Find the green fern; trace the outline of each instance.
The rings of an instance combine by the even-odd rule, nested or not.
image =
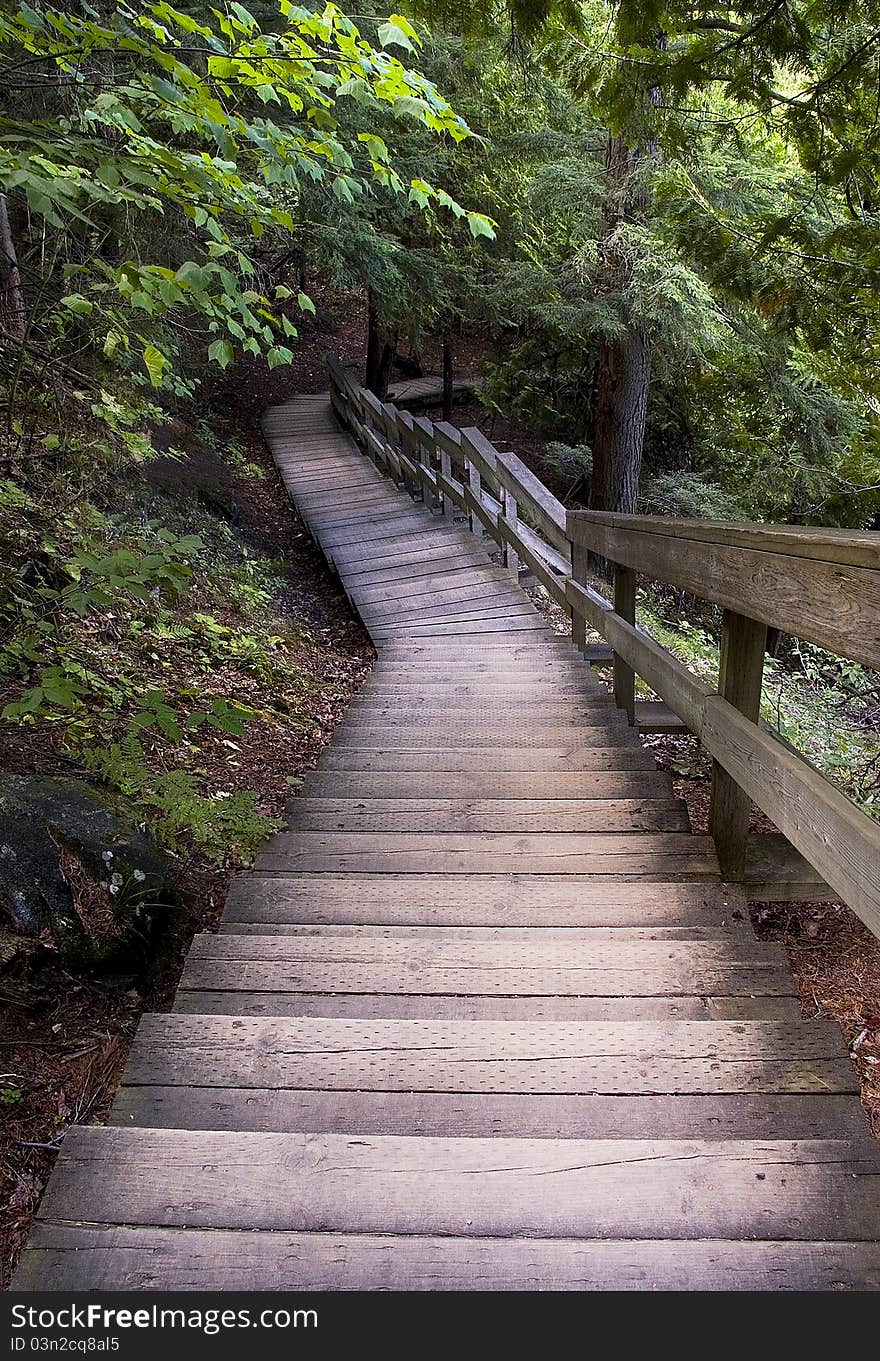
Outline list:
[[[260,813],[256,805],[256,795],[253,791],[219,792],[213,795],[200,793],[195,775],[182,769],[156,773],[148,768],[142,745],[132,732],[121,741],[83,754],[86,765],[100,775],[106,783],[131,799],[161,843],[173,850],[179,850],[187,844],[194,845],[217,863],[250,859],[260,842],[283,826],[281,822]]]

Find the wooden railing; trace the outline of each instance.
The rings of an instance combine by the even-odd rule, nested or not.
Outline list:
[[[557,602],[571,612],[573,641],[583,647],[587,626],[597,631],[612,646],[615,701],[635,720],[635,675],[640,676],[696,735],[714,760],[710,824],[725,879],[742,880],[745,868],[750,801],[756,803],[833,890],[880,936],[880,827],[802,757],[758,721],[768,626],[880,670],[880,533],[616,515],[582,511],[567,511],[514,453],[498,451],[477,428],[461,429],[399,411],[360,387],[348,371],[331,365],[331,396],[336,413],[364,450],[412,493],[448,517],[463,514],[474,533],[496,542],[512,575],[524,564]],[[676,586],[724,608],[718,689],[704,683],[636,624],[635,587],[637,573]],[[613,566],[613,602],[590,585],[590,559],[603,559]]]

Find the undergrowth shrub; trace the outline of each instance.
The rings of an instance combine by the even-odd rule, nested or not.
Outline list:
[[[285,563],[254,553],[231,523],[193,500],[159,496],[134,478],[123,479],[111,508],[101,507],[70,471],[42,492],[11,479],[0,483],[0,700],[4,722],[41,732],[111,788],[129,797],[161,842],[176,851],[194,847],[217,861],[249,858],[261,839],[281,825],[260,811],[257,792],[235,788],[235,763],[248,722],[255,718],[289,727],[306,726],[305,705],[314,683],[302,662],[316,647],[306,630],[286,613],[282,598],[289,584]]]

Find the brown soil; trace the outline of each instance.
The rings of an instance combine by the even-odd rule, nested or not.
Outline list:
[[[51,951],[0,932],[4,955],[12,957],[0,978],[0,1283],[7,1284],[65,1132],[72,1123],[100,1123],[107,1116],[141,1011],[169,1006],[194,932],[217,928],[230,874],[202,855],[181,851],[176,859],[170,895],[175,903],[146,971],[137,976],[93,978],[73,975]],[[287,647],[291,666],[309,677],[308,689],[297,696],[296,725],[260,720],[248,724],[233,753],[222,740],[200,742],[200,759],[207,781],[230,790],[258,789],[260,811],[280,818],[291,795],[290,779],[311,768],[369,668],[374,654],[368,639],[292,507],[259,433],[260,410],[299,391],[318,391],[327,386],[322,363],[327,352],[353,359],[360,355],[359,321],[348,312],[338,334],[316,330],[293,366],[270,373],[253,364],[214,385],[208,404],[225,415],[230,435],[245,440],[247,457],[263,469],[264,477],[251,480],[195,444],[187,462],[161,461],[150,466],[150,482],[156,489],[196,495],[226,515],[259,553],[283,560],[287,567],[284,598],[273,603],[305,626],[310,637]],[[90,776],[66,755],[51,724],[0,728],[0,766],[18,772]],[[324,298],[325,316],[335,298]]]

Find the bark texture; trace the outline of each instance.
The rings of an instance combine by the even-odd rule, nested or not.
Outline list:
[[[26,310],[16,252],[5,198],[0,195],[0,345],[12,344],[20,345],[26,334]]]
[[[382,338],[374,296],[371,289],[368,293],[368,316],[367,345],[365,371],[365,387],[383,401],[386,397],[396,350],[396,343],[389,343]]]
[[[641,325],[627,314],[624,303],[624,333],[600,342],[594,373],[594,432],[590,508],[597,510],[631,514],[636,510],[651,373],[650,342]],[[633,264],[621,248],[618,231],[621,222],[638,220],[645,207],[645,190],[633,173],[638,163],[651,150],[632,151],[620,137],[609,136],[606,160],[609,188],[599,254],[604,266],[603,292],[620,297],[625,291]]]

